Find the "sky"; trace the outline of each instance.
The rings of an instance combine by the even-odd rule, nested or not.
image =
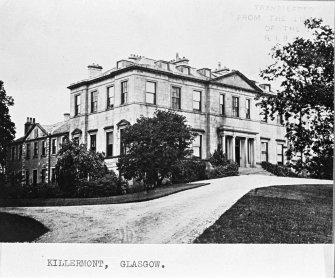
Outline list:
[[[14,98],[15,104],[10,110],[10,114],[16,125],[17,137],[22,136],[26,117],[32,117],[42,124],[52,124],[63,120],[63,114],[70,111],[70,92],[67,88],[70,84],[88,77],[87,66],[92,63],[99,63],[105,71],[116,66],[116,61],[127,58],[131,53],[155,59],[173,60],[177,53],[190,59],[190,64],[196,68],[207,67],[215,69],[220,61],[222,66],[238,70],[251,79],[261,82],[259,71],[271,63],[270,51],[274,45],[287,43],[298,36],[309,36],[302,23],[305,19],[311,17],[323,18],[325,24],[334,25],[334,1],[261,1],[183,0],[70,0],[38,0],[20,1],[0,0],[0,80],[3,80],[7,94]]]

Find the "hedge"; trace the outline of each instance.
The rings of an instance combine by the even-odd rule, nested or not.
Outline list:
[[[208,172],[208,178],[210,179],[221,178],[231,176],[237,176],[238,174],[238,168],[239,168],[238,164],[234,163],[229,164],[224,166],[221,165],[221,166],[214,167],[214,169],[210,169]]]
[[[186,183],[200,180],[204,180],[207,179],[206,167],[206,163],[201,160],[197,160],[192,159],[188,160],[183,160],[179,161],[173,166],[171,170],[172,182],[173,184],[182,183]]]
[[[272,164],[268,162],[262,162],[261,164],[262,168],[271,173],[277,176],[290,177],[297,177],[298,175],[288,168],[288,167],[280,165],[274,164]]]

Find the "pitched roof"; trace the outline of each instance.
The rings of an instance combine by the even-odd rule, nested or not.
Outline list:
[[[47,132],[47,133],[52,135],[57,134],[68,132],[70,128],[69,121],[62,121],[64,122],[59,122],[54,124],[48,125],[42,125],[42,126]]]
[[[24,142],[25,140],[34,128],[36,126],[40,127],[42,131],[46,133],[46,135],[53,135],[65,133],[69,132],[70,128],[70,124],[69,121],[62,121],[64,122],[59,122],[54,124],[48,125],[42,125],[38,123],[32,125],[28,132],[23,136],[16,139],[12,142],[12,144]]]
[[[69,132],[70,128],[70,124],[69,121],[64,121],[66,122],[62,122],[56,127],[55,128],[52,132],[52,134],[57,134]]]

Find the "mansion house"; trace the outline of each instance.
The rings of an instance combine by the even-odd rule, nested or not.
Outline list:
[[[94,64],[88,66],[88,78],[69,85],[70,95],[70,115],[66,114],[63,122],[47,128],[28,118],[25,136],[14,141],[9,149],[7,156],[7,172],[20,172],[26,183],[52,182],[54,178],[55,155],[65,137],[69,137],[87,145],[89,149],[105,153],[105,163],[108,168],[116,170],[116,163],[123,150],[121,142],[123,129],[132,124],[141,116],[150,117],[158,109],[175,111],[186,117],[188,123],[197,134],[192,146],[193,155],[206,160],[219,146],[229,159],[233,160],[243,167],[257,167],[263,161],[284,165],[286,143],[284,127],[280,115],[274,120],[265,120],[255,98],[259,93],[273,94],[269,84],[259,84],[249,79],[239,71],[220,67],[215,70],[204,68],[197,69],[191,66],[188,59],[177,55],[175,60],[167,61],[150,59],[142,56],[132,55],[127,59],[117,61],[115,68],[103,72],[101,66]]]

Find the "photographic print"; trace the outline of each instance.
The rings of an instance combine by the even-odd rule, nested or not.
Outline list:
[[[0,58],[2,62],[0,69],[0,270],[4,277],[87,276],[110,277],[114,274],[123,277],[205,277],[206,268],[212,277],[332,277],[334,118],[334,1],[149,1],[52,1],[0,1]],[[275,273],[262,265],[265,261],[277,268],[282,263],[287,267]],[[34,255],[22,258],[24,264],[14,267],[16,255],[29,253]]]

